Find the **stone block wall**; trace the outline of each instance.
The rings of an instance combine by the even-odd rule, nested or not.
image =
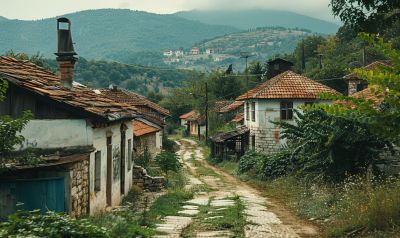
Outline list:
[[[73,164],[70,169],[71,188],[70,195],[70,215],[73,217],[80,217],[86,215],[88,210],[89,198],[88,200],[89,192],[89,181],[88,183],[89,176],[88,172],[89,172],[89,160],[84,160]]]
[[[272,153],[278,151],[281,147],[280,133],[280,129],[278,128],[271,129],[273,128],[267,130],[259,129],[252,129],[251,131],[251,135],[249,136],[255,136],[255,150],[258,152],[267,154]]]
[[[147,145],[148,150],[152,157],[153,158],[161,151],[157,148],[157,144],[156,139],[157,141],[156,133],[151,133],[149,134],[143,135],[139,137],[134,137],[134,157],[136,158],[144,153],[145,148]]]
[[[133,176],[133,184],[145,190],[151,191],[154,192],[159,191],[165,188],[166,181],[164,177],[152,177],[148,175],[146,170],[142,167],[134,165],[132,170]]]

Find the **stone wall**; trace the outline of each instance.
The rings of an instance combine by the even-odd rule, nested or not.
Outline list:
[[[348,80],[348,94],[349,96],[357,92],[357,85],[360,84],[360,80]]]
[[[71,186],[70,195],[70,202],[71,206],[70,215],[73,217],[80,217],[86,215],[88,211],[88,205],[89,185],[88,180],[89,162],[88,160],[84,160],[76,163],[71,166],[70,171]]]
[[[255,129],[251,130],[251,133],[250,137],[251,139],[254,134],[255,138],[255,151],[267,154],[272,153],[278,151],[281,147],[280,132],[280,128],[265,130],[259,129]],[[250,146],[252,143],[252,141],[250,141]]]
[[[136,158],[144,153],[145,148],[147,147],[150,154],[153,159],[160,151],[159,147],[158,149],[157,146],[157,136],[155,132],[149,134],[143,135],[139,137],[134,137],[134,146],[133,144],[134,150],[134,157]]]
[[[142,189],[154,192],[159,191],[165,188],[166,181],[164,177],[152,177],[148,175],[146,170],[142,167],[134,165],[132,170],[133,176],[133,184],[141,188]]]
[[[398,147],[397,147],[393,150],[395,150],[395,153],[393,154],[388,150],[381,154],[380,156],[384,162],[384,163],[378,165],[378,168],[388,175],[392,175],[399,176],[400,174],[400,148]]]

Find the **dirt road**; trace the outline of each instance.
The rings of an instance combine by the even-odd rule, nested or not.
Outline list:
[[[194,140],[183,139],[177,142],[180,147],[179,154],[188,173],[189,180],[188,189],[194,189],[201,186],[209,188],[206,192],[199,192],[195,194],[195,198],[187,203],[179,213],[179,216],[165,217],[165,223],[158,225],[158,230],[167,234],[159,237],[237,237],[265,238],[320,237],[317,228],[302,221],[297,218],[290,212],[275,204],[267,198],[260,195],[260,192],[241,181],[235,177],[208,164],[205,160],[202,150]],[[196,225],[214,219],[216,222],[223,217],[215,215],[218,210],[231,209],[237,204],[235,198],[239,199],[244,206],[243,212],[245,221],[244,234],[235,234],[232,229],[223,229],[215,230],[205,229],[204,226]],[[205,206],[209,207],[210,212],[203,213]]]

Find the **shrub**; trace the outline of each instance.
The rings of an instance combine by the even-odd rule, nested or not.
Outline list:
[[[279,178],[277,177],[283,176],[289,173],[291,169],[292,165],[291,163],[292,151],[285,149],[276,153],[266,156],[264,160],[263,161],[263,178],[267,179]]]
[[[158,165],[160,168],[166,175],[168,178],[168,173],[169,171],[178,172],[181,168],[182,166],[179,160],[179,156],[177,154],[169,152],[165,152],[165,151],[157,155],[155,160]]]
[[[168,138],[168,137],[164,135],[163,138],[163,149],[169,152],[176,152],[176,143],[172,140]]]
[[[347,174],[356,174],[366,172],[367,168],[375,163],[380,154],[387,147],[391,147],[391,144],[383,138],[381,138],[371,132],[367,124],[352,119],[339,116],[331,115],[322,110],[315,109],[305,110],[304,114],[296,112],[296,123],[292,124],[284,122],[277,123],[283,128],[283,137],[288,139],[289,146],[293,152],[293,164],[295,164],[295,169],[305,175],[316,178],[321,177],[327,180],[341,181],[345,178]]]
[[[254,151],[248,151],[247,153],[240,158],[239,163],[238,169],[238,173],[241,174],[248,172],[253,169],[261,165],[262,165],[262,161],[265,159],[265,155],[263,155]]]
[[[141,155],[140,154],[136,160],[135,159],[135,164],[136,164],[142,167],[146,168],[148,167],[150,162],[152,158],[147,146],[145,146],[144,151]]]
[[[105,228],[100,227],[93,225],[85,219],[78,220],[71,218],[67,215],[55,213],[50,211],[42,215],[38,209],[34,211],[18,211],[17,213],[10,215],[7,222],[0,223],[0,237],[71,237],[80,238],[93,237],[100,238],[109,236]]]

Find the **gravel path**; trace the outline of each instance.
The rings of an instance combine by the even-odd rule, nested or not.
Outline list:
[[[232,198],[238,195],[245,207],[244,211],[247,224],[244,229],[244,234],[246,238],[286,238],[309,237],[318,237],[318,230],[312,226],[301,222],[291,214],[283,209],[279,209],[279,216],[270,208],[276,206],[270,201],[264,197],[255,189],[242,182],[233,176],[226,173],[210,165],[205,161],[201,149],[194,140],[183,139],[176,143],[181,147],[177,153],[181,158],[185,168],[189,173],[189,183],[185,188],[190,189],[200,185],[209,187],[211,191],[207,193],[204,192],[196,193],[194,199],[187,202],[180,212],[178,216],[165,217],[163,224],[157,225],[157,230],[166,233],[156,237],[161,238],[170,238],[181,237],[182,232],[190,225],[199,213],[199,207],[209,205],[216,209],[228,209],[236,204]],[[238,237],[227,230],[206,231],[198,230],[193,237]],[[196,164],[211,171],[211,174],[198,174]],[[211,213],[210,213],[206,220],[219,218]],[[290,222],[283,222],[286,220]]]

